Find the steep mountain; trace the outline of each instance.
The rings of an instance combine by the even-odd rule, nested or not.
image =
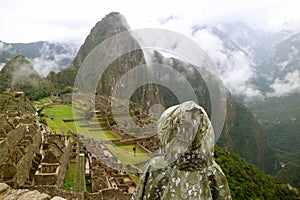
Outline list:
[[[273,174],[280,169],[277,163],[277,159],[274,152],[269,145],[262,129],[250,109],[235,99],[235,97],[231,96],[229,90],[227,93],[227,106],[225,122],[221,136],[217,144],[229,151],[237,153],[249,162],[256,165],[261,169],[271,174]],[[174,58],[166,58],[158,52],[154,52],[153,58],[150,62],[167,65],[168,63],[172,63],[171,67],[185,77],[196,93],[199,104],[210,114],[211,107],[210,94],[206,84],[201,75],[197,70],[191,70],[196,67],[181,60]],[[164,101],[169,103],[168,107],[179,103],[171,90],[161,90],[160,92]],[[157,76],[164,76],[165,81],[168,78],[163,73]],[[179,79],[177,79],[176,85],[182,85]],[[174,77],[169,77],[171,82]]]
[[[120,13],[112,12],[104,17],[103,19],[94,26],[79,50],[73,62],[73,65],[65,69],[58,73],[51,72],[47,77],[48,80],[52,81],[53,85],[61,89],[67,86],[73,86],[78,69],[90,52],[98,45],[106,39],[112,36],[130,29],[124,17]],[[137,66],[145,63],[145,58],[142,50],[140,50],[140,45],[134,37],[128,35],[125,42],[130,46],[135,47],[137,50],[128,53],[119,57],[111,63],[104,73],[99,81],[97,89],[98,94],[112,96],[113,87],[123,74]],[[158,86],[149,83],[148,85],[142,86],[137,90],[137,94],[132,96],[132,101],[137,102],[141,102],[145,108],[149,108],[153,104],[160,102]],[[112,51],[118,52],[118,49],[121,48],[121,44],[115,44]],[[135,78],[128,81],[135,81],[139,78]],[[85,81],[90,79],[90,77],[86,77]],[[110,52],[105,52],[109,57]],[[68,71],[72,71],[71,75],[69,75]],[[102,63],[96,63],[100,65]]]
[[[228,130],[224,129],[222,134],[217,144],[227,150],[238,154],[250,163],[255,165],[262,170],[270,174],[275,174],[280,168],[277,158],[273,149],[270,145],[265,135],[265,132],[255,118],[251,110],[243,104],[239,102],[233,98],[226,100],[230,102],[231,106],[227,112],[228,113],[227,117],[229,117],[231,121],[231,127],[228,128]]]
[[[73,43],[55,43],[43,41],[36,42],[30,43],[7,43],[0,41],[0,67],[4,65],[7,62],[14,57],[18,55],[22,55],[26,57],[32,64],[34,68],[39,74],[43,76],[47,75],[51,70],[57,72],[70,65],[75,56],[77,50],[77,46]]]
[[[300,59],[299,55],[300,49],[300,32],[289,37],[285,40],[275,45],[270,51],[268,55],[264,61],[257,67],[257,72],[259,75],[255,81],[262,91],[266,93],[270,96],[280,96],[286,93],[291,93],[295,92],[300,91]]]
[[[278,173],[276,176],[277,181],[285,183],[289,183],[296,187],[300,188],[300,160],[299,156],[300,152],[299,144],[300,138],[299,132],[300,128],[300,109],[299,105],[300,99],[300,94],[298,93],[280,97],[272,97],[259,101],[253,102],[250,106],[253,111],[266,134],[267,139],[274,150],[281,164],[282,169]]]
[[[238,153],[250,162],[269,173],[274,173],[277,169],[275,168],[276,162],[276,158],[273,152],[265,138],[263,132],[259,126],[250,110],[243,105],[239,103],[228,93],[228,107],[225,126],[219,144],[231,151]],[[73,66],[65,69],[58,73],[51,72],[47,77],[48,80],[52,80],[53,84],[62,87],[71,86],[75,79],[76,71],[93,48],[109,37],[120,32],[128,30],[128,25],[123,16],[118,13],[110,13],[97,23],[81,47],[73,62]],[[111,63],[102,76],[99,82],[97,93],[103,95],[111,95],[112,89],[120,78],[127,72],[137,66],[146,62],[144,54],[142,50],[137,50],[121,56]],[[174,95],[169,89],[157,84],[146,84],[135,91],[131,98],[132,101],[140,103],[146,109],[156,103],[162,103],[166,108],[179,102]],[[181,74],[184,74],[190,82],[197,93],[198,101],[210,112],[210,102],[208,90],[200,74],[194,74],[190,75],[190,72],[186,70],[187,63],[175,58],[166,58],[156,51],[151,62],[161,64],[168,63]],[[226,40],[223,47],[228,55],[226,56],[228,62],[223,62],[219,60],[219,69],[226,71],[224,68],[232,67],[231,58],[236,60],[235,66],[238,67],[241,61],[248,63],[247,68],[252,68],[251,62],[247,56],[247,54],[236,45],[224,34],[216,28],[202,30],[204,29],[195,29],[195,35],[200,37],[201,34],[212,33],[219,40]],[[139,47],[138,42],[132,37],[126,39],[126,43]],[[127,80],[129,85],[139,78]],[[119,48],[117,44],[114,48],[117,50]],[[229,72],[227,76],[234,77]],[[219,50],[220,54],[225,52]],[[240,89],[244,90],[245,85]],[[71,70],[71,75],[67,72]],[[166,78],[166,74],[161,74]],[[87,76],[85,80],[90,80]],[[169,80],[174,80],[171,76]],[[182,91],[186,90],[183,87]]]
[[[291,95],[279,97],[274,97],[268,98],[264,100],[253,102],[250,106],[259,122],[262,126],[270,143],[276,152],[280,161],[284,163],[291,162],[300,165],[300,160],[299,156],[300,152],[299,144],[300,138],[299,132],[300,128],[300,109],[299,105],[300,99],[300,93],[296,93]]]
[[[218,73],[223,80],[225,84],[229,89],[232,94],[241,99],[250,100],[260,95],[260,91],[251,83],[252,77],[255,76],[255,70],[256,66],[251,57],[245,50],[241,48],[225,33],[216,27],[204,26],[206,27],[194,27],[193,32],[193,36],[200,46],[205,50],[212,61],[215,65]]]
[[[30,62],[23,56],[17,56],[12,59],[1,69],[0,74],[0,92],[3,92],[10,88],[16,88],[20,89],[26,93],[31,100],[34,100],[49,95],[49,89],[50,91],[49,83],[41,77],[39,75]]]
[[[238,46],[246,52],[250,56],[254,63],[258,64],[262,62],[265,58],[269,52],[272,47],[276,44],[284,40],[292,34],[292,32],[287,30],[283,30],[278,32],[265,31],[259,28],[252,26],[250,26],[242,22],[234,22],[230,23],[226,23],[220,24],[217,27],[225,34]]]
[[[116,12],[112,12],[107,15],[93,27],[90,33],[85,40],[84,44],[81,46],[74,60],[73,61],[73,66],[79,68],[83,61],[93,48],[95,47],[103,41],[108,38],[116,34],[126,31],[130,30],[130,28],[125,19],[121,14]]]
[[[281,170],[276,174],[275,179],[277,182],[282,183],[286,183],[290,184],[295,187],[298,188],[300,188],[300,165],[299,165],[292,163],[286,163]]]
[[[220,148],[216,147],[215,150],[215,159],[222,169],[227,179],[231,192],[232,198],[235,199],[299,199],[300,197],[299,190],[288,185],[282,184],[278,184],[274,178],[267,175],[261,171],[255,166],[247,162],[238,155],[234,153],[231,153]],[[288,174],[292,174],[289,171]]]
[[[219,75],[221,76],[233,95],[245,102],[253,101],[258,98],[262,98],[266,96],[278,96],[292,92],[299,91],[299,56],[297,56],[299,49],[299,33],[295,35],[292,31],[286,30],[282,30],[278,32],[265,31],[245,24],[245,23],[236,22],[236,23],[219,24],[215,27],[205,26],[193,28],[192,33],[194,37],[202,48],[207,51],[208,54],[217,67]]]

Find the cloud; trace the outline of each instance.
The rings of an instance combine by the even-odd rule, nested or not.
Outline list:
[[[22,80],[23,77],[25,77],[36,74],[36,72],[32,67],[31,63],[27,62],[24,62],[24,60],[19,58],[13,61],[11,68],[12,66],[12,69],[19,69],[17,70],[13,70],[11,71],[12,79],[12,85],[14,85]],[[34,87],[37,87],[37,85],[36,81],[32,79],[28,79],[27,81],[31,82]]]
[[[0,70],[4,67],[5,63],[0,63]]]
[[[1,30],[0,37],[2,41],[11,42],[30,42],[39,40],[56,41],[76,40],[83,41],[93,25],[110,12],[115,11],[122,13],[125,17],[132,28],[148,28],[162,26],[183,33],[192,26],[202,24],[212,24],[220,22],[236,20],[244,21],[264,28],[275,28],[285,24],[291,24],[300,20],[300,2],[296,0],[289,0],[285,1],[275,0],[271,1],[247,0],[243,1],[235,0],[228,1],[214,0],[210,1],[198,0],[187,0],[183,2],[167,0],[163,1],[155,0],[142,2],[137,0],[128,1],[114,0],[108,1],[104,3],[97,0],[78,1],[68,0],[61,1],[57,0],[47,0],[43,1],[33,0],[22,1],[18,0],[2,0],[0,10],[0,22]]]
[[[298,69],[294,71],[287,73],[285,77],[282,79],[277,78],[271,86],[274,90],[274,92],[268,94],[268,96],[281,96],[292,93],[296,92],[300,92],[300,73]]]
[[[77,51],[77,47],[76,45],[71,43],[65,44],[54,44],[56,43],[50,45],[49,43],[44,43],[41,49],[39,50],[40,56],[30,60],[33,65],[34,69],[42,76],[46,76],[51,71],[57,72],[61,70],[63,68],[68,66],[75,56]],[[57,48],[60,48],[60,51],[57,50]]]
[[[0,54],[2,54],[4,52],[14,53],[12,49],[12,46],[8,44],[4,44],[6,43],[0,41]]]
[[[205,28],[195,32],[194,38],[199,44],[207,53],[213,62],[216,66],[218,73],[222,78],[225,84],[230,90],[234,95],[243,96],[247,98],[251,98],[261,96],[261,92],[254,87],[254,86],[250,84],[251,79],[255,76],[254,64],[250,58],[240,49],[238,47],[234,48],[228,48],[220,38],[211,32],[210,28]]]

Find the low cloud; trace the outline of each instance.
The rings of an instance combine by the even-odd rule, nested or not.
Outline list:
[[[4,67],[5,63],[0,63],[0,70]]]
[[[194,37],[199,44],[207,53],[213,62],[216,66],[218,73],[222,78],[225,84],[230,90],[232,94],[239,96],[243,96],[247,99],[261,96],[261,92],[254,87],[254,86],[250,84],[251,79],[255,76],[254,64],[250,58],[240,49],[238,47],[234,48],[228,48],[224,42],[217,36],[212,33],[209,28],[205,28],[195,32]]]
[[[291,72],[287,73],[285,77],[282,79],[277,78],[271,86],[271,88],[275,91],[267,95],[271,97],[274,96],[281,96],[292,93],[296,92],[300,92],[300,73],[298,69],[293,72]]]
[[[39,50],[40,56],[36,58],[30,60],[32,63],[35,70],[42,76],[47,76],[50,71],[54,71],[57,72],[68,66],[75,56],[75,55],[77,51],[77,46],[73,44],[55,44],[52,48],[49,43],[44,43],[41,49]],[[56,49],[58,47],[57,46],[58,46],[62,48],[58,53]]]
[[[4,52],[7,53],[14,53],[13,49],[12,51],[12,46],[1,41],[0,42],[0,54],[3,54]]]

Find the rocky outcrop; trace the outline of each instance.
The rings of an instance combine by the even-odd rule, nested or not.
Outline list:
[[[208,117],[204,109],[193,102],[189,101],[176,106],[171,107],[164,112],[158,122],[158,136],[161,140],[163,151],[163,155],[152,159],[147,166],[136,191],[132,196],[132,200],[153,199],[193,199],[197,200],[202,199],[231,199],[230,192],[226,178],[220,167],[213,159],[214,143],[214,134],[212,126]]]
[[[8,185],[4,183],[0,183],[0,199],[7,200],[13,200],[17,199],[28,200],[36,199],[43,200],[49,200],[50,198],[50,196],[48,194],[40,193],[38,190],[30,191],[27,189],[21,189],[17,190],[11,189]]]
[[[64,198],[56,196],[52,198],[51,197],[50,195],[43,193],[40,192],[36,190],[33,190],[31,191],[27,189],[17,189],[19,190],[11,189],[8,185],[4,183],[0,183],[0,199],[5,200],[17,200],[15,199],[22,200],[34,200],[32,199],[41,200],[67,200]]]
[[[125,19],[121,14],[116,12],[112,12],[107,15],[93,27],[90,33],[87,38],[86,38],[84,43],[80,48],[78,53],[75,58],[73,62],[73,65],[78,68],[79,68],[82,63],[91,50],[103,41],[108,38],[116,34],[124,31],[128,31],[130,29]]]
[[[124,36],[121,41],[113,39],[109,46],[103,51],[97,53],[102,54],[104,59],[97,59],[98,54],[91,55],[92,50],[95,50],[98,45],[105,40],[120,33],[131,30],[130,29],[125,19],[121,14],[113,12],[104,17],[101,21],[97,23],[90,33],[81,47],[73,63],[76,68],[82,67],[81,65],[86,57],[94,59],[92,65],[87,67],[88,69],[84,71],[80,71],[80,74],[87,74],[87,77],[81,80],[91,80],[90,72],[91,73],[95,74],[95,71],[104,71],[99,80],[92,81],[95,82],[99,81],[96,91],[100,95],[112,96],[112,92],[116,85],[123,75],[136,67],[146,63],[144,54],[138,41],[129,33]],[[151,105],[159,103],[161,100],[158,87],[154,84],[149,83],[138,88],[131,92],[135,92],[131,97],[132,101],[140,104],[145,108],[149,108]],[[139,84],[140,80],[144,78],[140,74],[136,73],[128,79],[122,80],[122,84],[127,85],[134,85]],[[118,55],[111,63],[106,63],[106,59],[115,55]],[[129,52],[119,55],[125,47]],[[110,66],[104,66],[108,64]]]

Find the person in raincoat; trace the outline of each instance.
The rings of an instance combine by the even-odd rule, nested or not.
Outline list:
[[[163,113],[158,122],[158,136],[161,142],[163,154],[150,160],[146,166],[145,170],[135,191],[132,196],[131,200],[179,200],[183,199],[200,200],[221,199],[227,200],[231,199],[230,190],[225,176],[218,164],[213,160],[214,144],[214,134],[212,125],[204,109],[192,101],[189,101],[169,108]]]

